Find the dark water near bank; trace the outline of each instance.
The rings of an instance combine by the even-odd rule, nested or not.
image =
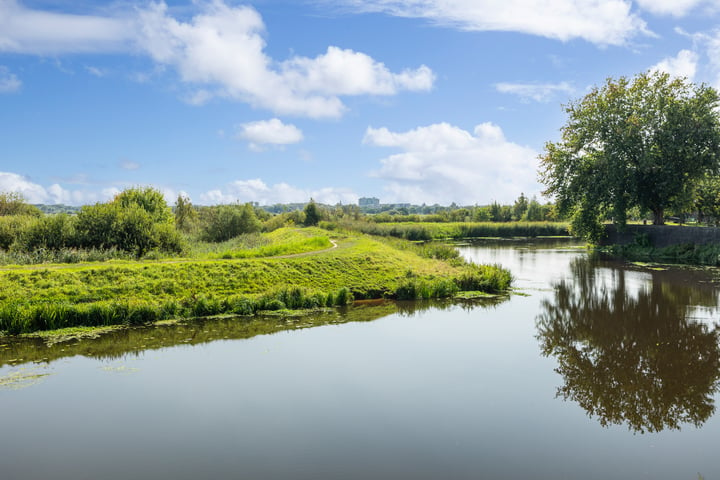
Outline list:
[[[717,414],[720,355],[716,325],[720,317],[720,288],[709,270],[655,268],[589,258],[586,252],[559,242],[530,245],[507,243],[460,247],[465,256],[484,263],[501,263],[513,271],[521,294],[479,305],[385,303],[300,319],[220,320],[154,328],[126,330],[95,339],[59,343],[50,347],[34,342],[0,342],[0,479],[246,478],[251,479],[626,479],[675,479],[720,478],[720,420]]]

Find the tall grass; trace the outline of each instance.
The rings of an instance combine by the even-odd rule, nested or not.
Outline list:
[[[12,335],[47,330],[84,326],[136,325],[151,324],[161,320],[183,318],[205,317],[224,314],[245,315],[255,315],[265,311],[274,311],[286,309],[313,309],[348,305],[352,300],[352,296],[345,287],[335,292],[313,291],[298,287],[282,287],[259,296],[234,295],[226,297],[206,295],[162,302],[134,301],[105,301],[88,304],[57,301],[30,304],[14,301],[0,304],[0,330]]]
[[[490,237],[501,238],[524,237],[553,236],[569,236],[568,224],[552,222],[509,222],[505,223],[493,222],[482,222],[478,223],[464,222],[442,223],[379,223],[356,221],[342,221],[322,226],[339,228],[373,235],[395,237],[415,241],[425,241],[437,239],[456,239]]]

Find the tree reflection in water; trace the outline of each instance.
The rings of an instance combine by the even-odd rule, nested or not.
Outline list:
[[[598,259],[581,258],[572,265],[573,282],[562,281],[555,284],[554,299],[543,301],[541,313],[537,316],[537,327],[543,355],[556,357],[560,366],[555,370],[564,378],[564,385],[558,389],[557,396],[578,402],[590,416],[597,416],[603,426],[626,423],[631,430],[638,432],[658,432],[665,428],[680,429],[681,425],[689,423],[699,427],[715,412],[713,397],[719,387],[720,372],[719,325],[712,326],[693,319],[690,315],[698,305],[718,309],[718,288],[699,285],[696,281],[684,285],[676,272],[650,272],[642,275],[650,278],[638,285],[638,272],[627,271],[625,267],[608,264],[599,269]]]

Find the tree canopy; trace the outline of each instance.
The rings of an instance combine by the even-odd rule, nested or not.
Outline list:
[[[610,218],[619,225],[625,225],[628,210],[636,206],[653,214],[655,224],[664,224],[664,210],[687,200],[695,182],[709,172],[717,172],[720,162],[720,123],[717,112],[720,102],[717,91],[705,85],[695,85],[684,79],[673,78],[664,73],[641,73],[633,78],[608,79],[602,87],[596,87],[583,98],[565,106],[568,117],[559,142],[548,142],[542,155],[539,176],[546,189],[543,193],[556,197],[561,214],[571,216],[574,234],[597,240],[601,233],[601,220]]]

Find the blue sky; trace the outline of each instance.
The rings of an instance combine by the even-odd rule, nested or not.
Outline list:
[[[719,87],[720,83],[720,7],[716,0],[345,0],[166,1],[0,0],[0,191],[19,191],[32,203],[86,204],[106,200],[128,186],[151,185],[163,191],[171,203],[182,192],[198,204],[256,201],[262,204],[305,202],[311,197],[323,203],[355,203],[360,196],[376,196],[384,202],[483,204],[513,201],[521,193],[540,196],[535,168],[545,142],[557,140],[565,118],[562,104],[581,97],[608,77],[630,76],[653,68]]]

